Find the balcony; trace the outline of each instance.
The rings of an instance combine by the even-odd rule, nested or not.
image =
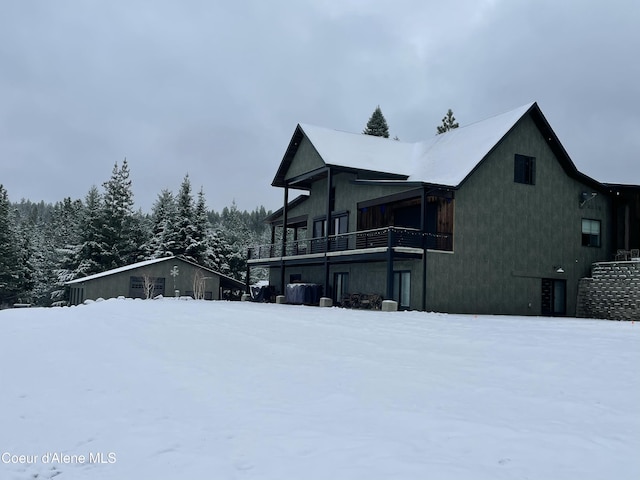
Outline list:
[[[420,253],[425,249],[445,251],[453,251],[453,238],[451,234],[444,234],[426,233],[415,229],[395,227],[386,227],[370,230],[353,232],[318,238],[314,238],[287,242],[283,256],[281,243],[262,245],[254,247],[248,249],[248,263],[262,263],[269,260],[277,260],[287,257],[313,257],[336,256],[352,254],[363,254],[387,251],[390,246],[395,252]]]

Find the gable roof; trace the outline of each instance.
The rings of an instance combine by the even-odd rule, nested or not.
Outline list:
[[[179,260],[199,268],[206,270],[219,276],[226,281],[235,285],[239,288],[244,288],[244,284],[237,280],[196,263],[180,256],[170,256],[161,258],[142,261],[91,275],[65,282],[65,285],[69,285],[81,283],[123,272],[163,262]]]
[[[381,180],[411,181],[458,188],[525,115],[529,113],[568,175],[595,186],[600,184],[578,171],[535,101],[512,110],[469,125],[457,128],[423,141],[414,143],[402,142],[375,136],[357,134],[304,124],[298,124],[272,185],[285,187],[285,175],[294,158],[303,135],[308,139],[327,166],[358,171],[382,174]]]
[[[65,282],[65,285],[69,285],[83,282],[111,275],[142,267],[169,260],[176,257],[167,257],[143,261],[109,270],[80,278]]]
[[[437,135],[430,139],[415,144],[410,164],[411,173],[409,179],[439,185],[458,186],[500,142],[522,117],[534,107],[535,103],[530,103],[518,108],[469,125],[450,130],[445,133]]]
[[[402,160],[410,154],[413,144],[395,141],[370,135],[357,134],[306,124],[298,124],[272,183],[272,186],[284,187],[286,174],[296,154],[303,137],[307,138],[326,166],[339,167],[345,169],[376,172],[390,178],[401,179],[405,178],[409,175],[394,170],[394,159]]]
[[[370,135],[349,133],[305,124],[299,126],[328,166],[341,167],[407,176],[411,173],[396,162],[399,160],[405,160],[412,155],[414,144]]]

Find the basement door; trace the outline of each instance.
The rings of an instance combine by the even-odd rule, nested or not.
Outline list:
[[[562,316],[566,315],[566,280],[560,279],[542,279],[541,310],[541,314],[545,316]]]

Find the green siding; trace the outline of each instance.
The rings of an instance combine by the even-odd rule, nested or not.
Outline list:
[[[82,287],[84,291],[84,299],[115,298],[122,296],[129,297],[130,277],[148,275],[152,277],[165,278],[165,296],[174,296],[174,279],[170,273],[174,265],[178,265],[179,273],[175,280],[175,287],[183,295],[188,291],[193,291],[194,276],[198,268],[177,258],[170,261],[161,262],[97,278],[78,284],[73,284],[72,288]],[[219,299],[220,276],[202,269],[204,276],[209,278],[205,281],[205,291],[211,291],[214,299]]]
[[[329,285],[330,291],[323,294],[333,297],[334,282],[334,273],[349,273],[349,293],[372,294],[378,294],[384,297],[386,292],[386,281],[387,267],[386,262],[377,261],[369,263],[356,263],[334,264],[330,265]],[[422,309],[422,297],[423,279],[422,261],[411,261],[403,260],[394,262],[394,271],[407,270],[411,271],[411,308],[417,310]],[[285,282],[287,282],[291,275],[300,274],[302,282],[324,285],[324,265],[307,265],[305,266],[286,266],[285,271]],[[272,267],[270,271],[271,285],[275,286],[277,291],[282,292],[283,290],[280,284],[280,267]]]
[[[582,208],[578,206],[580,193],[592,189],[567,176],[531,119],[527,116],[520,121],[509,136],[505,138],[456,193],[454,228],[454,255],[433,252],[428,255],[428,287],[427,308],[431,310],[470,313],[501,313],[539,315],[541,311],[541,278],[567,279],[567,315],[575,315],[578,279],[588,274],[591,263],[608,257],[610,251],[608,225],[609,200],[601,194]],[[513,163],[515,153],[536,157],[536,185],[517,184],[513,180]],[[602,248],[581,247],[581,221],[582,217],[602,220]],[[557,274],[553,266],[562,266],[566,274]]]
[[[324,166],[324,162],[311,143],[306,137],[303,137],[298,148],[295,156],[285,175],[285,180],[288,180],[292,178]]]
[[[335,212],[342,212],[347,211],[349,215],[349,233],[357,230],[357,203],[416,189],[412,187],[387,185],[383,186],[367,185],[356,185],[352,183],[356,178],[356,174],[346,173],[338,173],[332,176],[332,185],[335,189]],[[299,215],[303,208],[308,215],[308,228],[311,232],[314,218],[326,217],[327,179],[323,178],[313,183],[310,193],[310,198],[294,213],[289,213],[290,217]]]

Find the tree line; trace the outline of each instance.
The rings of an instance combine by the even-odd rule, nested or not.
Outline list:
[[[159,193],[150,214],[134,210],[133,192],[126,158],[120,166],[115,163],[110,179],[99,188],[93,185],[82,200],[68,197],[54,204],[24,200],[12,203],[5,188],[0,184],[0,306],[23,303],[46,306],[67,301],[65,282],[144,260],[180,255],[197,263],[242,281],[246,273],[246,250],[249,245],[270,242],[270,232],[262,220],[271,213],[262,206],[250,211],[240,211],[235,203],[219,212],[207,208],[203,188],[194,194],[189,176],[185,176],[177,194],[165,189]]]

